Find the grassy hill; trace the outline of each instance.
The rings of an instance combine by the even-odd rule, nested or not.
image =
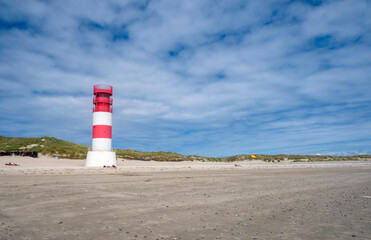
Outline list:
[[[17,138],[0,136],[0,151],[36,151],[42,154],[56,157],[74,159],[85,159],[89,146],[77,144],[51,137],[31,138]],[[196,161],[230,162],[248,160],[254,160],[250,155],[244,154],[227,157],[222,157],[218,158],[198,156],[195,155],[187,156],[172,152],[143,152],[132,150],[127,150],[115,149],[117,157],[127,159],[134,159],[147,161],[151,160],[160,161]],[[283,154],[273,155],[260,155],[258,154],[256,159],[269,162],[286,160],[301,161],[334,161],[357,160],[371,160],[371,155],[347,156],[334,156],[312,155],[287,155]]]
[[[25,151],[36,151],[45,155],[49,155],[53,157],[67,158],[72,159],[85,159],[88,150],[88,146],[84,145],[77,144],[62,140],[52,137],[30,138],[20,138],[6,137],[0,136],[0,151],[18,151],[16,150]]]

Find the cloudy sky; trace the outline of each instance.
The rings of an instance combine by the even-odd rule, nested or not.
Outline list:
[[[0,136],[32,137],[51,136],[82,144],[91,145],[93,85],[99,83],[111,84],[114,88],[113,147],[146,151],[173,151],[188,155],[223,156],[243,153],[336,154],[348,154],[371,153],[371,4],[370,0],[300,1],[287,1],[189,0],[185,1],[169,0],[137,0],[97,1],[0,0]]]

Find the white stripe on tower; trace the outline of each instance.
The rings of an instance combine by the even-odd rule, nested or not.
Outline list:
[[[112,139],[108,138],[93,138],[92,141],[92,151],[111,151],[112,141]]]
[[[93,115],[93,125],[107,125],[112,126],[112,113],[108,112],[94,112]]]

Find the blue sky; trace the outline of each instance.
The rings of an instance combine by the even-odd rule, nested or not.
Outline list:
[[[105,1],[46,1],[10,1],[0,0],[0,135],[23,137],[51,136],[78,143],[91,145],[91,137],[93,85],[99,83],[111,84],[114,88],[113,147],[146,151],[173,151],[188,155],[223,156],[245,153],[331,154],[344,155],[371,153],[371,2],[366,0],[308,1],[236,1],[232,0],[143,1],[139,0]]]

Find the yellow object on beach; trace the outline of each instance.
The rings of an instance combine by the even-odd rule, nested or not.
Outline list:
[[[256,155],[255,154],[251,154],[252,159],[253,158],[256,158]]]

